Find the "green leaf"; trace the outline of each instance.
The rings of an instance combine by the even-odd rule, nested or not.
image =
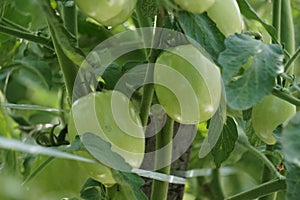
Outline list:
[[[282,132],[282,147],[285,158],[287,161],[300,167],[300,156],[299,151],[300,153],[300,140],[296,139],[299,138],[300,122],[300,113],[297,113],[288,123],[283,129]]]
[[[226,50],[221,53],[219,58],[219,62],[223,68],[222,77],[225,84],[226,93],[228,104],[231,108],[243,110],[248,109],[263,99],[263,97],[271,92],[275,83],[275,77],[284,71],[283,58],[284,58],[283,51],[280,45],[270,44],[264,44],[262,41],[254,39],[248,35],[242,34],[237,34],[229,36],[225,41]]]
[[[5,13],[6,7],[8,0],[2,0],[0,3],[0,22],[2,18]]]
[[[112,199],[118,199],[143,200],[147,200],[147,198],[140,188],[144,183],[144,180],[136,174],[132,173],[124,172],[113,170],[112,169],[112,174],[114,179],[115,179],[118,184],[111,188],[109,188],[109,197]]]
[[[52,9],[49,1],[38,1],[39,4],[47,21],[51,36],[59,62],[61,69],[63,73],[67,90],[70,99],[70,101],[73,93],[73,88],[76,77],[77,76],[78,68],[82,63],[84,59],[83,53],[76,47],[76,39],[68,32],[64,26],[62,19],[56,14],[55,10]]]
[[[110,64],[105,70],[103,74],[101,73],[106,85],[107,85],[107,89],[114,89],[115,86],[119,80],[122,76],[122,68],[118,65],[114,63]],[[102,67],[101,69],[103,69]]]
[[[21,44],[18,52],[14,57],[13,62],[14,60],[14,64],[18,64],[22,66],[21,69],[25,69],[35,75],[36,76],[32,76],[32,75],[25,72],[27,74],[23,74],[26,76],[31,78],[29,79],[34,79],[31,81],[38,82],[36,83],[41,82],[46,88],[50,88],[50,86],[52,79],[51,68],[49,65],[49,63],[44,60],[41,60],[41,56],[36,55],[32,50],[34,49],[32,47],[28,48],[28,45],[24,44]],[[35,80],[37,76],[38,80]]]
[[[286,163],[287,170],[289,171],[287,173],[286,186],[287,184],[286,200],[298,200],[300,195],[300,189],[299,191],[300,185],[300,169],[299,165],[297,165],[290,163]]]
[[[81,140],[83,145],[90,154],[97,160],[106,165],[110,167],[114,167],[124,171],[131,171],[131,166],[127,163],[126,162],[123,157],[116,153],[111,150],[111,144],[105,141],[96,135],[92,133],[85,133],[81,136]]]
[[[70,59],[72,61],[78,66],[80,66],[84,60],[84,55],[81,51],[81,50],[76,47],[76,38],[66,29],[62,20],[56,13],[54,9],[52,9],[49,2],[45,1],[43,1],[39,2],[39,3],[42,9],[43,13],[46,18],[48,25],[49,26],[52,38],[55,38],[54,44],[55,48],[59,47],[56,45],[59,45],[66,57]]]
[[[248,138],[249,143],[253,146],[256,147],[262,145],[263,145],[263,143],[258,137],[253,128],[252,121],[250,120],[248,120],[245,125],[245,133]]]
[[[199,152],[199,158],[203,158],[207,155],[208,155],[211,150],[213,149],[220,137],[223,129],[223,127],[226,122],[226,104],[224,95],[224,89],[222,92],[222,96],[219,107],[218,109],[209,122],[209,126],[207,136],[204,140],[201,146],[201,148]]]
[[[6,111],[2,105],[2,101],[3,97],[1,91],[0,94],[0,103],[1,101],[0,108],[0,136],[4,136],[8,138],[12,138],[12,137],[16,131],[17,123],[8,115]]]
[[[263,20],[260,18],[256,12],[251,6],[248,2],[247,0],[237,0],[237,2],[239,6],[241,12],[246,18],[250,19],[255,20],[261,23],[262,25],[266,30],[275,42],[276,41],[277,41],[276,31],[274,27],[268,24]]]
[[[109,200],[109,197],[108,197],[105,185],[93,179],[89,178],[86,182],[82,188],[80,192],[80,197],[84,199],[85,200]]]
[[[218,141],[212,150],[212,154],[214,158],[214,161],[218,169],[220,167],[222,162],[224,161],[229,157],[235,146],[235,143],[238,137],[238,133],[237,128],[235,122],[231,117],[227,117],[226,123],[224,124],[223,129],[221,135],[218,140]]]
[[[225,37],[216,26],[216,24],[205,14],[198,15],[187,12],[179,12],[178,15],[177,19],[184,33],[188,36],[193,39],[201,45],[201,47],[205,49],[208,53],[215,63],[218,63],[218,57],[221,52],[225,49],[224,45],[224,41]]]

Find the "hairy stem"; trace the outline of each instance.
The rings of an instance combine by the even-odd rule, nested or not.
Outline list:
[[[167,163],[165,164],[169,163],[167,166],[156,171],[166,174],[170,174],[171,163],[172,151],[172,143],[171,145],[173,134],[174,122],[171,118],[167,117],[166,123],[164,127],[161,132],[156,135],[156,149],[159,149],[164,148],[164,150],[162,151],[158,151],[161,153],[157,153],[155,157],[155,164],[157,164],[160,162]],[[165,182],[156,180],[153,180],[151,198],[151,200],[155,200],[159,199],[162,200],[166,200],[167,198],[169,182]]]

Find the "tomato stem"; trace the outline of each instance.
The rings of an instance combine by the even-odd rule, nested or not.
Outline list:
[[[285,177],[279,173],[273,164],[265,155],[260,152],[254,147],[248,143],[248,142],[242,139],[240,139],[239,138],[238,143],[246,148],[255,156],[260,160],[261,160],[266,167],[279,179],[285,179]]]
[[[273,10],[272,23],[275,29],[276,29],[276,33],[277,41],[273,41],[273,43],[280,42],[280,32],[281,28],[280,24],[281,20],[281,0],[274,0],[273,3]]]
[[[69,32],[73,34],[77,40],[78,27],[77,26],[77,13],[76,6],[74,1],[69,1],[65,3],[63,3],[63,18],[65,26]],[[71,5],[66,5],[69,4]]]
[[[300,54],[300,48],[298,48],[295,53],[293,56],[292,54],[292,56],[289,60],[285,65],[285,70],[288,71],[290,66],[299,58]]]
[[[48,48],[52,50],[53,50],[53,46],[51,40],[50,40],[47,38],[41,36],[35,35],[35,34],[23,31],[8,27],[0,24],[0,32],[9,35],[14,36],[18,38],[20,38],[37,43],[43,45]]]
[[[161,173],[168,174],[170,174],[171,165],[172,151],[172,140],[173,134],[174,122],[171,118],[167,117],[166,123],[163,129],[156,136],[156,150],[162,150],[160,151],[156,151],[155,162],[155,166],[157,166],[161,163],[167,164],[167,166],[158,170],[157,171]],[[167,199],[168,189],[169,182],[165,182],[156,180],[153,180],[151,196],[151,200],[156,200],[158,199],[163,200]],[[164,148],[164,150],[160,149]]]
[[[277,180],[272,180],[247,191],[240,193],[230,197],[226,198],[226,200],[231,200],[250,199],[256,199],[275,192],[286,189],[286,183],[285,179],[275,179]]]
[[[297,106],[300,106],[300,101],[299,99],[294,97],[287,93],[280,90],[282,89],[278,88],[273,88],[272,94],[275,96],[276,96],[286,101],[288,101],[288,102]]]
[[[263,169],[262,179],[262,183],[264,183],[272,179],[273,177],[273,175],[266,165],[265,165]],[[271,194],[267,196],[261,198],[258,200],[273,200],[276,195],[276,193],[272,194]],[[266,145],[266,151],[268,151],[273,152],[274,150],[274,145]],[[272,155],[266,155],[266,156],[271,162],[272,158]]]
[[[284,47],[290,55],[293,55],[295,51],[295,36],[294,29],[292,12],[291,8],[291,4],[290,0],[282,0],[281,3],[281,21],[280,33],[281,41],[284,45]],[[293,73],[293,67],[292,65],[289,69],[289,74]]]

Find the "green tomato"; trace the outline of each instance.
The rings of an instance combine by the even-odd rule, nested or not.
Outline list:
[[[267,144],[271,145],[276,143],[276,139],[273,135],[272,133],[278,125],[282,124],[290,118],[296,113],[296,109],[295,105],[293,105],[279,98],[272,95],[268,95],[259,103],[254,106],[252,112],[252,122],[254,131],[255,131],[259,138]]]
[[[207,11],[209,17],[214,21],[221,32],[226,36],[236,33],[240,33],[243,29],[243,21],[238,4],[237,4],[236,0],[216,0],[216,1]]]
[[[171,118],[180,123],[187,124],[196,124],[208,120],[216,111],[219,105],[221,96],[221,87],[222,89],[220,72],[217,66],[200,52],[197,48],[192,45],[181,45],[163,52],[158,58],[154,70],[154,79],[156,95],[160,103],[164,108],[166,112]]]
[[[76,197],[80,197],[80,192],[81,188],[89,177],[87,170],[82,168],[80,162],[78,161],[55,158],[49,163],[30,180],[24,185],[30,192],[35,192],[35,197],[42,200],[55,199],[59,199]],[[48,157],[38,156],[35,161],[32,168],[31,172],[38,168]]]
[[[98,22],[104,25],[109,26],[115,26],[120,24],[127,20],[131,15],[134,9],[136,4],[136,0],[87,0],[89,1],[81,0],[75,0],[76,3],[83,13],[94,19]]]
[[[215,0],[175,0],[176,3],[183,9],[190,12],[195,13],[203,13],[205,11],[214,4]]]
[[[72,143],[76,135],[80,135],[88,132],[96,134],[104,140],[108,141],[112,145],[111,149],[123,157],[127,163],[136,168],[140,167],[143,160],[145,147],[144,131],[138,113],[133,105],[125,95],[117,91],[106,91],[102,92],[95,92],[81,98],[74,102],[72,106],[72,112],[69,124],[69,138]]]

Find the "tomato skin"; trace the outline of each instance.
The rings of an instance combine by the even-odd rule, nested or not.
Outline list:
[[[83,0],[75,0],[76,3],[83,13],[94,19],[98,22],[104,25],[109,26],[115,26],[120,24],[127,20],[131,15],[135,7],[136,3],[137,0],[112,0],[114,1],[106,0],[91,0],[87,1]]]
[[[217,66],[200,52],[197,48],[192,45],[181,45],[163,52],[157,59],[154,71],[154,79],[156,95],[160,103],[164,108],[166,112],[171,118],[180,123],[187,124],[196,124],[208,120],[216,111],[219,105],[221,96],[221,81],[220,72]]]
[[[241,15],[239,7],[236,1],[237,0],[216,0],[214,4],[207,10],[208,16],[215,22],[217,26],[224,35],[227,36],[236,33],[240,33],[243,29],[244,24],[243,23],[242,15]]]
[[[118,91],[105,91],[101,92],[95,92],[81,98],[74,102],[72,106],[72,113],[69,124],[69,138],[72,143],[76,135],[80,135],[88,132],[96,134],[103,139],[111,143],[111,149],[122,156],[125,160],[128,163],[133,167],[139,168],[143,160],[145,146],[144,131],[138,113],[133,105],[127,97]]]
[[[215,0],[175,0],[176,3],[183,9],[190,12],[195,13],[202,13],[204,12],[214,4]]]
[[[80,188],[84,185],[85,181],[89,178],[88,173],[80,167],[80,163],[78,161],[55,158],[49,163],[30,180],[24,186],[29,189],[30,192],[36,192],[35,196],[42,200],[53,199],[61,199],[65,198],[80,197]],[[35,161],[31,172],[32,172],[49,157],[38,156]]]
[[[273,135],[272,133],[278,125],[282,124],[283,123],[292,117],[296,112],[296,106],[289,103],[277,97],[272,95],[268,95],[259,103],[253,107],[252,114],[252,120],[253,128],[256,133],[260,139],[269,145],[272,145],[276,143],[276,139]]]

